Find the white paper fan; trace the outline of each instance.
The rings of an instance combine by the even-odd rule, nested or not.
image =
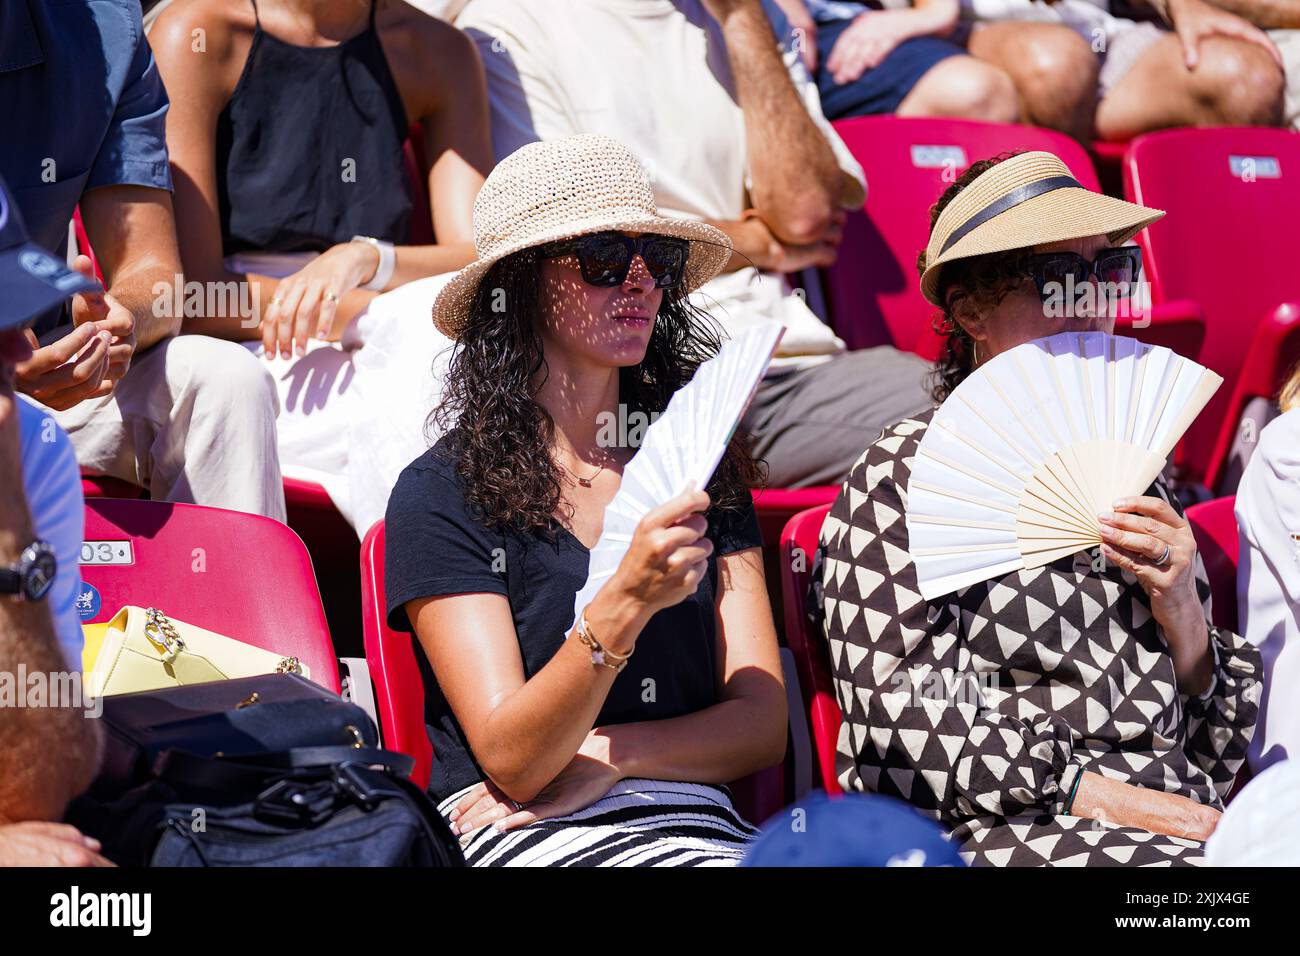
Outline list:
[[[1064,333],[1023,344],[986,362],[960,384],[936,412],[917,449],[907,490],[906,525],[922,598],[929,599],[1011,571],[1034,568],[1101,543],[1098,513],[1109,511],[1115,498],[1143,494],[1161,471],[1170,452],[1223,380],[1216,373],[1165,348],[1099,332]]]
[[[601,536],[590,555],[588,580],[575,597],[574,620],[618,566],[629,547],[637,524],[646,513],[691,488],[704,488],[713,475],[742,416],[764,374],[785,327],[772,323],[754,327],[725,342],[716,356],[701,364],[690,382],[673,394],[664,412],[646,428],[642,444],[625,469],[619,490],[605,509]]]

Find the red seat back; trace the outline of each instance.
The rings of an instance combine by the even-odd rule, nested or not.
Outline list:
[[[384,523],[380,520],[367,533],[361,547],[361,579],[363,642],[374,691],[384,745],[413,757],[416,763],[411,780],[426,788],[430,777],[433,752],[426,730],[424,712],[424,689],[415,654],[412,635],[395,631],[388,627],[384,591]]]
[[[780,539],[782,583],[786,642],[795,658],[800,686],[803,692],[814,752],[814,762],[822,784],[828,793],[837,794],[841,792],[836,776],[836,745],[841,715],[835,696],[829,658],[823,634],[813,624],[805,613],[805,601],[811,581],[810,573],[819,542],[820,531],[831,506],[825,505],[800,512],[788,522]]]
[[[1194,477],[1213,482],[1222,463],[1214,457],[1224,434],[1238,427],[1230,409],[1238,378],[1251,351],[1256,328],[1282,303],[1300,301],[1300,274],[1294,266],[1294,224],[1300,220],[1300,137],[1289,131],[1262,128],[1172,129],[1134,139],[1124,165],[1125,193],[1130,200],[1169,211],[1168,215],[1139,235],[1154,302],[1192,298],[1203,307],[1208,328],[1202,360],[1225,378],[1225,384],[1186,434],[1186,458]]]
[[[337,693],[340,689],[338,669],[310,559],[300,539],[287,526],[266,517],[195,505],[139,500],[101,498],[87,500],[81,578],[99,592],[100,610],[88,622],[108,621],[123,605],[154,606],[176,619],[287,656],[296,656],[308,666],[313,681]],[[123,555],[129,543],[129,563],[84,563],[101,555]]]
[[[869,188],[864,212],[849,215],[837,262],[822,278],[833,327],[852,349],[888,344],[933,360],[943,342],[931,329],[936,309],[921,296],[915,264],[929,237],[929,210],[943,192],[971,163],[1009,151],[1046,150],[1058,155],[1085,187],[1099,190],[1097,177],[1085,149],[1067,136],[1041,128],[953,119],[930,119],[871,116],[841,120],[833,126],[865,171]]]
[[[1197,504],[1187,509],[1186,516],[1192,530],[1211,585],[1213,624],[1238,633],[1237,571],[1239,556],[1238,527],[1234,513],[1235,497],[1228,496]]]
[[[1252,333],[1250,347],[1235,382],[1225,382],[1219,392],[1229,392],[1223,418],[1219,425],[1212,452],[1205,467],[1205,482],[1213,489],[1235,493],[1235,488],[1219,488],[1246,407],[1255,397],[1275,400],[1290,374],[1300,360],[1300,295],[1296,301],[1284,303],[1266,315]]]

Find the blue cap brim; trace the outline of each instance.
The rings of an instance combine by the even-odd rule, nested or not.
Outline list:
[[[43,313],[57,306],[74,294],[103,291],[100,284],[67,267],[63,261],[35,244],[27,243],[0,251],[0,329],[22,326],[31,322]]]

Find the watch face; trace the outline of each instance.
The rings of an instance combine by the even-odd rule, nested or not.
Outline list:
[[[24,596],[29,600],[40,600],[45,596],[53,583],[57,569],[57,562],[53,552],[48,545],[38,544],[29,549],[30,561],[26,563],[23,573],[23,584]]]

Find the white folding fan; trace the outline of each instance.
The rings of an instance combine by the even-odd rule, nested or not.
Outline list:
[[[771,323],[749,329],[724,343],[716,356],[701,364],[690,381],[672,396],[665,411],[647,427],[642,444],[624,471],[619,490],[605,509],[602,533],[590,555],[588,580],[575,597],[574,620],[616,569],[630,545],[637,524],[646,513],[691,488],[704,488],[718,465],[743,414],[767,368],[785,327]]]
[[[1099,332],[1064,333],[1023,344],[988,361],[958,385],[936,412],[918,447],[907,488],[906,525],[922,597],[927,600],[1011,571],[1034,568],[1101,543],[1098,514],[1110,511],[1115,498],[1142,494],[1162,471],[1168,454],[1223,381],[1216,373],[1165,348]]]

